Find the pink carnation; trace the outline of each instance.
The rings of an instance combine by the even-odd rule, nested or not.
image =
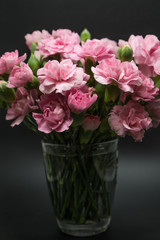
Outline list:
[[[120,60],[114,58],[110,58],[108,59],[102,60],[99,65],[95,66],[97,67],[92,67],[91,69],[94,74],[94,76],[97,82],[98,82],[105,85],[112,83],[112,81],[118,79],[119,73],[119,68],[121,63]]]
[[[49,133],[53,131],[60,132],[64,132],[62,131],[68,130],[73,121],[72,117],[71,119],[70,111],[67,104],[64,96],[60,94],[57,94],[53,93],[48,95],[43,95],[41,96],[41,100],[38,102],[42,113],[33,113],[33,117],[36,121],[38,125],[38,130],[47,133]]]
[[[160,99],[157,99],[157,100],[149,102],[147,107],[150,115],[151,115],[152,119],[153,127],[156,127],[154,128],[158,127],[158,126],[160,123]]]
[[[22,62],[20,65],[20,67],[18,66],[14,66],[14,68],[13,68],[9,77],[9,80],[7,86],[8,88],[23,87],[29,82],[31,82],[33,78],[33,74],[32,71],[28,65],[29,64],[26,64]]]
[[[29,49],[31,49],[32,43],[36,43],[37,44],[43,39],[45,39],[51,36],[48,32],[49,31],[43,30],[41,31],[43,32],[37,31],[35,31],[31,34],[26,34],[25,37],[26,41],[26,45],[27,45]]]
[[[150,101],[154,99],[158,95],[159,89],[154,87],[154,81],[150,78],[146,76],[141,73],[140,72],[140,76],[142,80],[142,84],[139,86],[135,87],[134,92],[132,96],[132,99],[136,101],[138,101],[140,99],[144,101]]]
[[[83,111],[87,110],[97,99],[97,95],[95,94],[94,93],[92,97],[91,94],[93,92],[83,92],[82,90],[74,89],[72,89],[68,97],[68,105],[73,112],[77,113],[81,113]]]
[[[38,47],[38,48],[40,52],[44,57],[45,58],[52,55],[59,53],[61,54],[62,58],[70,58],[74,60],[78,60],[80,59],[77,55],[77,47],[80,48],[79,42],[80,44],[80,38],[78,34],[70,31],[71,30],[65,29],[59,29],[56,31],[52,30],[52,36],[46,39],[43,39],[39,42]]]
[[[86,114],[84,119],[82,123],[82,126],[85,131],[89,131],[87,130],[93,131],[97,129],[100,125],[101,123],[100,118],[99,116],[89,115],[91,114]]]
[[[82,42],[82,49],[79,49],[78,54],[81,58],[92,58],[96,61],[100,61],[104,59],[114,57],[117,55],[116,50],[117,50],[115,42],[108,39],[104,39],[98,40],[99,39],[94,39],[92,40],[87,40],[86,42]]]
[[[131,35],[128,41],[133,50],[133,56],[136,63],[139,64],[139,67],[142,72],[147,76],[154,76],[158,74],[160,74],[160,43],[157,37],[153,35],[146,35],[144,39],[142,36],[137,36]]]
[[[134,92],[135,85],[136,86],[140,86],[141,84],[141,79],[139,75],[139,70],[134,61],[130,61],[132,62],[122,62],[120,66],[120,70],[118,80],[117,78],[117,82],[118,84],[120,89],[121,89],[125,92]]]
[[[40,81],[40,91],[44,93],[48,94],[54,91],[64,94],[63,93],[73,88],[80,88],[86,84],[86,82],[89,78],[90,77],[86,74],[85,74],[83,69],[76,66],[70,59],[65,59],[67,60],[62,60],[59,64],[59,62],[55,60],[51,61],[48,61],[43,68],[39,69],[37,73],[39,81]]]
[[[108,120],[110,125],[111,129],[115,131],[117,135],[123,137],[127,134],[133,137],[135,141],[142,141],[142,139],[144,135],[145,130],[148,130],[152,125],[152,121],[150,117],[149,116],[148,112],[145,111],[144,107],[137,102],[130,100],[126,105],[122,106],[114,106],[114,107],[111,112]]]
[[[30,111],[35,110],[38,108],[35,104],[35,100],[38,98],[38,94],[36,90],[34,89],[32,90],[28,93],[26,89],[22,87],[20,89],[19,87],[16,93],[17,96],[15,100],[12,104],[10,109],[8,109],[6,117],[6,120],[11,120],[16,118],[16,120],[10,125],[13,127],[16,125],[18,125],[23,121],[25,117]]]
[[[12,69],[14,66],[19,64],[26,59],[26,54],[22,55],[24,56],[19,57],[19,55],[18,50],[15,50],[15,52],[7,52],[3,55],[2,56],[0,59],[0,74],[4,74],[5,73],[9,74]]]
[[[134,92],[134,87],[137,86],[141,85],[141,79],[139,75],[139,71],[136,65],[133,61],[131,62],[122,62],[121,64],[120,60],[113,58],[109,58],[111,59],[102,60],[98,66],[94,67],[91,68],[95,78],[97,82],[98,82],[105,85],[111,84],[113,81],[113,80],[118,84],[119,88],[125,92]]]

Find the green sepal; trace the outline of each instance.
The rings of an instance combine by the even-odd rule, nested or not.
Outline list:
[[[120,90],[117,86],[113,85],[107,85],[105,89],[104,100],[105,103],[114,102],[115,102],[118,97],[120,94]]]
[[[93,72],[91,71],[91,67],[94,66],[96,66],[96,62],[92,59],[91,58],[87,58],[85,62],[85,71],[89,76],[90,74],[90,78],[87,83],[88,86],[93,86],[93,85],[95,81]]]
[[[33,78],[32,82],[28,82],[27,85],[27,89],[35,89],[39,90],[39,87],[40,83],[37,77],[35,76],[33,76]]]
[[[36,52],[37,46],[39,44],[34,43],[32,43],[31,48],[31,53],[34,54],[35,50]]]
[[[0,80],[0,98],[1,102],[4,101],[5,103],[9,103],[10,104],[15,100],[16,96],[16,94],[14,88],[9,88],[5,85],[9,84],[7,82],[2,80],[1,82]]]
[[[89,39],[91,39],[91,35],[89,31],[85,28],[81,33],[80,35],[81,41],[85,42]]]
[[[83,65],[81,61],[79,59],[77,62],[77,67],[82,67],[83,69]]]
[[[155,87],[159,88],[160,90],[160,75],[156,75],[158,76],[152,78],[154,82]]]
[[[99,83],[97,83],[95,87],[96,91],[96,92],[100,98],[104,96],[105,88],[106,86]]]

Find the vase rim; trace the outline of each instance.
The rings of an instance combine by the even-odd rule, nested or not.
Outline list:
[[[115,143],[113,142],[118,143],[119,139],[117,136],[117,138],[110,140],[102,142],[90,144],[73,144],[69,145],[65,144],[60,144],[54,143],[56,144],[52,143],[48,143],[43,140],[41,140],[42,145],[53,146],[65,147],[78,146],[97,146],[103,144]]]

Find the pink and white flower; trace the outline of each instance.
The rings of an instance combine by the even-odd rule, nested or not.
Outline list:
[[[128,41],[133,50],[133,56],[136,63],[139,64],[139,67],[142,72],[147,76],[151,77],[152,76],[159,75],[160,73],[160,43],[157,37],[153,35],[146,35],[144,39],[142,36],[137,36],[131,35]]]
[[[114,82],[114,83],[118,84],[118,87],[125,92],[134,92],[134,87],[136,86],[140,86],[141,84],[141,79],[139,75],[139,70],[135,63],[133,61],[131,62],[122,62],[121,64],[120,60],[113,58],[109,58],[111,59],[102,60],[98,66],[94,67],[91,68],[95,78],[97,82],[106,85],[110,84]]]
[[[130,100],[126,105],[122,106],[114,106],[114,107],[111,112],[108,120],[110,126],[112,130],[116,132],[116,134],[124,138],[126,134],[127,134],[133,137],[135,141],[142,141],[142,139],[144,135],[145,130],[148,130],[152,125],[152,120],[149,116],[148,112],[147,111],[146,112],[144,107],[137,102]]]
[[[122,62],[120,66],[119,73],[119,75],[117,81],[119,88],[125,92],[129,92],[133,93],[134,91],[135,86],[140,86],[141,84],[141,77],[139,75],[139,70],[134,61],[130,61],[132,62]]]
[[[8,83],[7,86],[8,88],[23,87],[29,82],[31,82],[33,79],[33,73],[29,66],[23,62],[21,62],[20,67],[18,66],[14,66],[14,68],[13,68],[9,77]]]
[[[24,56],[19,57],[19,55],[18,50],[15,50],[15,52],[7,52],[3,55],[2,56],[0,59],[0,75],[5,74],[6,72],[8,75],[14,66],[19,64],[26,59],[26,54],[22,55]]]
[[[141,99],[141,100],[146,101],[150,101],[154,99],[158,95],[159,89],[154,87],[154,81],[150,78],[146,76],[141,73],[140,72],[140,76],[142,80],[142,84],[139,86],[135,87],[134,92],[131,97],[132,97],[133,100],[137,101]]]
[[[71,117],[70,111],[65,98],[63,95],[59,94],[52,93],[50,94],[41,96],[41,100],[38,103],[42,113],[33,113],[33,117],[36,121],[38,125],[38,130],[45,133],[49,133],[53,131],[60,132],[64,132],[62,131],[68,130],[73,121],[73,119]]]
[[[95,39],[91,40],[87,40],[86,42],[82,42],[82,48],[77,50],[80,50],[78,51],[77,51],[79,56],[82,58],[91,58],[95,60],[93,61],[98,61],[98,62],[104,59],[114,57],[117,55],[117,49],[116,44],[115,42],[108,39],[104,39],[98,40],[99,39]]]
[[[52,55],[59,53],[61,54],[62,58],[70,58],[73,60],[78,60],[80,59],[77,54],[77,48],[80,48],[79,42],[80,44],[80,38],[78,34],[71,31],[67,29],[59,29],[55,31],[54,29],[52,32],[52,36],[48,38],[44,39],[41,40],[38,45],[38,48],[41,54],[45,58]]]
[[[93,96],[91,96],[92,92],[83,92],[83,90],[82,89],[78,90],[79,89],[75,89],[71,90],[68,96],[68,105],[72,111],[76,113],[80,113],[86,110],[91,106],[92,106],[95,101],[96,101],[98,96],[96,95],[98,94],[93,94]]]
[[[104,85],[107,85],[113,82],[113,80],[115,80],[117,81],[119,74],[119,70],[121,62],[120,60],[114,58],[111,58],[103,60],[95,67],[92,67],[91,69],[94,74],[96,81]]]
[[[29,49],[31,49],[32,43],[38,44],[42,39],[45,39],[51,36],[48,32],[49,31],[43,30],[41,31],[43,32],[37,31],[33,31],[32,34],[27,34],[25,35],[26,45],[27,45]]]
[[[11,125],[13,128],[15,125],[19,125],[24,119],[27,114],[31,111],[38,109],[38,106],[35,105],[35,101],[37,100],[38,96],[38,94],[36,90],[34,89],[29,92],[24,88],[22,86],[20,89],[19,87],[16,93],[17,96],[15,100],[12,104],[10,109],[8,109],[6,117],[6,120],[11,120],[16,118],[16,119]]]
[[[100,118],[97,114],[96,116],[94,115],[86,114],[84,119],[82,123],[82,126],[85,131],[93,131],[97,129],[100,125],[101,123]]]
[[[37,73],[39,81],[40,81],[40,91],[44,93],[48,94],[54,91],[56,91],[56,93],[60,93],[64,94],[67,91],[73,88],[79,88],[83,87],[86,83],[90,77],[86,74],[85,74],[83,69],[76,66],[70,59],[65,59],[67,60],[63,60],[59,63],[57,60],[48,61],[43,68],[39,69]]]

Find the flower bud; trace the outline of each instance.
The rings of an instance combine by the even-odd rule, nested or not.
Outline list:
[[[34,74],[36,73],[40,66],[40,64],[37,58],[32,54],[31,53],[31,57],[29,59],[28,64],[29,66],[32,70]]]
[[[117,53],[121,55],[120,56],[121,61],[129,61],[130,62],[132,60],[133,56],[133,51],[131,47],[126,45],[124,47],[123,45],[119,53]]]
[[[89,31],[85,28],[82,32],[80,36],[81,37],[81,41],[85,42],[88,40],[86,39],[91,39],[91,35]]]
[[[39,44],[34,43],[32,43],[31,48],[31,53],[34,54],[35,50],[36,52],[37,46]]]
[[[11,103],[15,100],[16,96],[15,90],[11,88],[9,88],[5,85],[9,84],[5,81],[1,80],[0,83],[0,100],[5,102],[7,103]]]

